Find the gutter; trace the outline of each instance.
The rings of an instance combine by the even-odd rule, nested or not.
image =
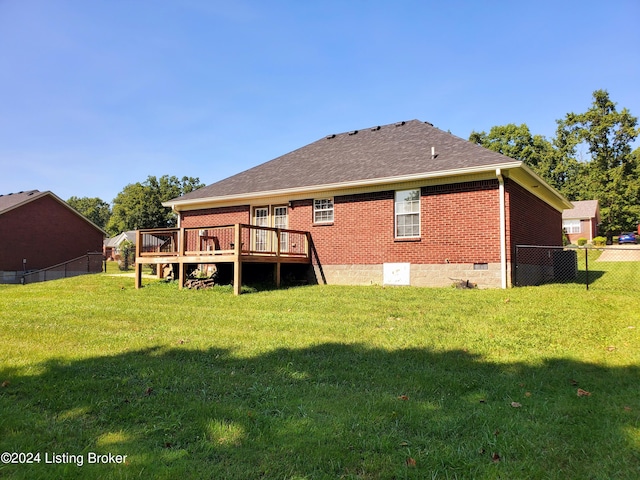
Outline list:
[[[518,161],[497,164],[440,171],[361,180],[319,185],[296,187],[276,190],[253,192],[183,200],[179,198],[161,203],[166,207],[171,207],[177,212],[184,206],[196,208],[200,205],[226,201],[234,201],[239,200],[245,202],[251,200],[284,195],[311,194],[331,190],[340,190],[353,188],[384,185],[398,183],[459,176],[493,172],[497,168],[509,169],[522,166],[522,162]]]

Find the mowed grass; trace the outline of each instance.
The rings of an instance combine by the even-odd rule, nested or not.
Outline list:
[[[179,291],[175,285],[145,280],[145,288],[135,291],[132,279],[101,274],[25,286],[0,286],[0,451],[41,453],[40,464],[0,464],[1,478],[320,479],[451,479],[455,478],[506,479],[640,479],[640,296],[637,291],[588,291],[578,284],[499,290],[479,290],[314,286],[261,292],[235,297],[227,286],[205,291]],[[127,455],[124,464],[86,464],[89,452]],[[81,455],[85,463],[45,463],[45,454]]]

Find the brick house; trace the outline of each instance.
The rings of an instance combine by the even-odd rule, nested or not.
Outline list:
[[[34,190],[0,195],[0,282],[13,283],[19,281],[19,277],[25,272],[47,268],[73,259],[85,255],[89,252],[101,252],[105,232],[80,214],[50,191],[43,192]],[[101,272],[101,261],[94,269]]]
[[[571,243],[576,244],[579,238],[584,238],[591,243],[598,233],[598,226],[600,222],[599,200],[589,200],[587,201],[576,201],[572,202],[574,208],[564,210],[562,214],[562,225],[568,239]]]
[[[125,242],[130,242],[134,244],[136,240],[136,236],[135,230],[130,231],[126,231],[119,234],[114,237],[104,239],[103,252],[105,259],[112,261],[116,261],[120,259],[120,246]]]
[[[516,244],[562,245],[562,210],[571,207],[570,203],[522,163],[464,140],[434,127],[430,123],[413,120],[328,136],[280,157],[165,203],[179,214],[179,225],[184,231],[218,225],[244,224],[309,232],[312,254],[309,259],[315,280],[332,284],[375,284],[437,286],[449,285],[458,280],[469,280],[483,287],[506,287],[510,285],[513,253]],[[288,240],[281,234],[278,245]],[[255,238],[241,241],[255,243]]]

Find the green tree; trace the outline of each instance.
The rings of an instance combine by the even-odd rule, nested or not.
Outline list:
[[[113,235],[123,231],[147,228],[154,228],[171,227],[176,225],[176,215],[168,208],[162,206],[162,202],[181,196],[203,186],[199,179],[185,176],[180,179],[174,176],[165,175],[159,178],[150,175],[145,181],[127,185],[114,199],[112,215],[107,226],[108,232]]]
[[[632,116],[626,108],[618,113],[615,103],[611,101],[607,90],[598,90],[593,93],[593,105],[585,112],[580,114],[568,113],[563,120],[558,120],[556,146],[566,157],[575,158],[578,146],[585,146],[588,150],[590,157],[587,162],[581,185],[577,185],[576,200],[597,198],[600,202],[602,220],[600,230],[608,236],[623,230],[631,229],[637,220],[639,200],[638,187],[639,182],[637,160],[631,150],[631,145],[640,132],[637,126],[637,117]]]
[[[472,142],[494,151],[523,162],[552,186],[561,191],[569,189],[574,179],[582,173],[578,162],[564,155],[549,141],[544,136],[532,134],[526,124],[517,125],[513,124],[506,125],[492,127],[488,134],[484,132],[472,132],[469,139]]]
[[[80,197],[72,196],[65,202],[70,206],[80,213],[85,217],[104,230],[111,216],[111,209],[109,204],[101,199],[96,197]]]

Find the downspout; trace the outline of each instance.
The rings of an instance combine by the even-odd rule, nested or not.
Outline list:
[[[172,207],[173,212],[177,214],[177,228],[181,228],[181,216],[180,211],[177,210],[174,204]]]
[[[501,269],[501,285],[502,289],[507,289],[507,267],[506,244],[506,223],[505,198],[504,179],[500,168],[496,168],[496,174],[499,184],[499,197],[500,219],[500,247]]]

